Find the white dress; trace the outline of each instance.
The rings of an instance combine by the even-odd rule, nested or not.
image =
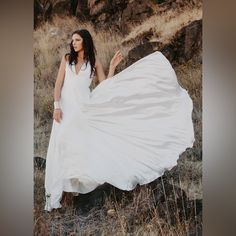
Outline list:
[[[179,85],[175,72],[167,59],[159,50],[141,59],[114,76],[102,82],[90,93],[89,86],[91,82],[90,76],[90,64],[83,65],[79,73],[75,74],[75,68],[67,63],[65,77],[60,100],[63,114],[61,123],[53,122],[46,160],[45,189],[46,202],[45,210],[50,211],[61,206],[60,202],[63,192],[87,193],[93,190],[98,186],[106,182],[122,190],[133,190],[137,184],[143,185],[151,182],[176,165],[180,154],[185,151],[187,147],[192,147],[195,140],[192,116],[193,104],[188,92]]]

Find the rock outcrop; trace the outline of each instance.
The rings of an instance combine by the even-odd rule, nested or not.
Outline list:
[[[179,31],[175,34],[170,43],[165,45],[160,42],[150,42],[147,36],[142,36],[142,40],[139,41],[142,42],[128,52],[128,56],[125,63],[121,66],[117,68],[118,72],[122,70],[136,61],[149,54],[157,50],[162,52],[168,59],[173,65],[179,64],[183,64],[192,59],[194,63],[198,64],[202,64],[202,20],[198,20],[192,22],[188,25],[184,27]],[[149,32],[150,36],[152,34]]]
[[[176,34],[172,40],[170,44],[164,46],[161,50],[167,57],[171,62],[176,62],[174,63],[182,64],[186,62],[191,59],[196,63],[201,64],[202,62],[202,20],[198,20],[192,22],[188,25],[184,27],[179,31]]]

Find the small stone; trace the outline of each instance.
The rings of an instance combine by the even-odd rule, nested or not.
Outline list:
[[[116,212],[115,211],[114,209],[109,209],[107,212],[108,215],[110,216],[114,216]]]
[[[146,228],[150,230],[151,228],[152,230],[153,226],[152,224],[148,224],[147,223]]]

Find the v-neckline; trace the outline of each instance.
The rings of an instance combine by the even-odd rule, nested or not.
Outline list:
[[[74,68],[76,76],[78,76],[82,68],[82,66],[86,63],[84,62],[83,62],[80,67],[78,73],[76,71],[76,65],[74,64],[73,63],[74,67]]]

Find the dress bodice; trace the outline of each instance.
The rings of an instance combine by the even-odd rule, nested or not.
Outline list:
[[[85,62],[81,67],[80,70],[77,74],[76,72],[74,63],[73,65],[69,65],[68,61],[66,64],[65,75],[63,86],[61,92],[61,100],[62,108],[65,101],[68,105],[69,102],[71,106],[73,106],[78,107],[79,105],[84,103],[85,102],[89,99],[90,91],[90,86],[92,79],[90,76],[91,70],[91,66],[89,62],[88,61],[87,66]]]

